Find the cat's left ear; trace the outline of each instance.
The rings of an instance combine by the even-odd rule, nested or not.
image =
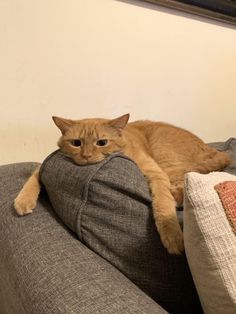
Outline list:
[[[122,129],[127,125],[129,118],[130,115],[128,114],[124,114],[126,115],[123,115],[117,118],[110,121],[109,124],[110,125],[116,128],[121,130]]]
[[[53,116],[52,118],[57,127],[61,130],[63,136],[66,133],[72,125],[73,124],[72,120],[62,118]]]

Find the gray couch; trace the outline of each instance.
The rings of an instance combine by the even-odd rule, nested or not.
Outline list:
[[[13,207],[13,200],[23,183],[35,167],[35,163],[23,163],[13,165],[1,166],[0,171],[1,185],[0,194],[1,206],[0,237],[0,314],[21,314],[25,313],[38,314],[60,314],[79,313],[83,314],[108,313],[166,313],[163,309],[137,287],[112,265],[90,250],[76,238],[75,234],[69,231],[54,213],[46,195],[42,195],[36,210],[32,215],[20,218],[15,214]]]
[[[84,314],[107,313],[202,313],[201,308],[185,255],[172,256],[163,248],[153,222],[150,205],[151,199],[145,179],[133,162],[119,155],[112,156],[102,163],[88,167],[79,167],[57,151],[48,157],[44,162],[41,173],[41,179],[45,187],[41,194],[37,207],[33,214],[23,217],[17,217],[13,207],[13,201],[25,181],[37,164],[33,163],[23,163],[1,166],[0,171],[0,306],[0,314],[24,314],[79,313]],[[229,143],[219,146],[225,150],[229,149]],[[179,211],[180,221],[182,215]]]

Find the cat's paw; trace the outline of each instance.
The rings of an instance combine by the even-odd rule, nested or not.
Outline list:
[[[184,246],[183,233],[179,225],[180,224],[169,224],[168,226],[168,223],[159,230],[161,239],[164,246],[170,254],[174,254],[178,255],[182,253],[184,250]]]
[[[14,207],[18,215],[22,216],[25,215],[32,213],[32,211],[36,206],[36,201],[29,196],[30,195],[25,195],[20,193],[14,201]]]

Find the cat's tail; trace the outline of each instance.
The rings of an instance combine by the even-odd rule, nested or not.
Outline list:
[[[222,170],[229,165],[231,161],[230,158],[229,154],[225,152],[216,151],[212,158],[212,167],[215,168],[217,169],[215,170]],[[214,171],[214,170],[215,169],[211,170]]]
[[[210,148],[210,149],[207,154],[208,155],[203,156],[202,161],[200,164],[196,165],[196,169],[193,170],[202,173],[208,173],[214,171],[220,171],[222,170],[229,165],[231,161],[230,156],[227,152],[223,152],[219,151],[214,148]]]

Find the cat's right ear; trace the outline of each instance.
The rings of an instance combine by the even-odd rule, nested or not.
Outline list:
[[[114,127],[120,130],[121,130],[127,125],[129,118],[130,115],[128,114],[126,114],[110,121],[109,124]]]
[[[61,130],[62,135],[64,135],[69,129],[72,125],[72,120],[62,118],[54,116],[52,118],[57,127]]]

